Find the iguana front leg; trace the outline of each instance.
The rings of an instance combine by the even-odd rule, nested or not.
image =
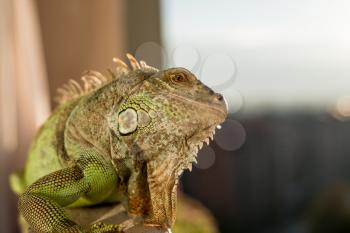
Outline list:
[[[20,212],[32,228],[36,232],[91,232],[97,233],[108,232],[119,232],[118,226],[99,223],[93,225],[88,229],[84,229],[76,223],[70,220],[63,209],[63,207],[73,203],[83,196],[92,203],[99,203],[109,196],[115,188],[117,184],[117,175],[111,164],[105,161],[95,153],[90,151],[88,152],[85,151],[83,156],[77,161],[76,165],[54,172],[41,178],[28,187],[25,191],[19,198],[19,208]]]

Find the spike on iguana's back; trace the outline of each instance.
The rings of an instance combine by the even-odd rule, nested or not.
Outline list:
[[[98,89],[113,80],[132,71],[140,69],[143,70],[151,70],[157,72],[158,70],[157,68],[147,65],[145,61],[138,62],[136,58],[127,52],[126,56],[128,59],[131,67],[118,58],[113,58],[113,62],[117,65],[116,66],[115,70],[109,70],[111,76],[107,76],[107,77],[96,71],[90,70],[83,73],[81,77],[82,84],[72,79],[70,80],[60,88],[57,89],[57,94],[56,101],[60,104],[64,103],[69,100],[85,95],[93,91]]]

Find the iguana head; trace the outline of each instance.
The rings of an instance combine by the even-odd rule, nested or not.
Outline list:
[[[196,78],[194,74],[183,68],[173,68],[146,75],[141,72],[137,75],[144,77],[128,92],[128,96],[117,111],[118,123],[117,131],[120,137],[137,147],[145,160],[151,159],[164,160],[175,159],[182,162],[178,167],[182,169],[191,168],[191,164],[195,159],[197,152],[202,146],[204,142],[209,143],[209,139],[212,138],[217,126],[224,121],[227,115],[227,105],[224,98],[221,94],[215,92]]]
[[[149,222],[162,222],[166,226],[170,226],[174,223],[175,215],[176,187],[180,176],[184,169],[192,169],[192,162],[196,161],[197,152],[206,141],[209,145],[209,139],[213,137],[216,127],[224,121],[227,115],[227,107],[224,97],[220,94],[216,93],[201,82],[189,71],[183,68],[173,68],[162,71],[158,71],[150,75],[140,75],[144,77],[137,85],[130,90],[129,95],[118,111],[118,129],[119,135],[129,146],[133,157],[147,162],[147,180],[150,185],[155,183],[154,187],[150,187],[151,197],[157,196],[152,200],[153,216]]]

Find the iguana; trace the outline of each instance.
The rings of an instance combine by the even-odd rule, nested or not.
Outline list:
[[[138,61],[128,53],[129,66],[119,59],[114,59],[117,67],[107,77],[95,71],[89,71],[82,77],[83,85],[71,79],[63,88],[59,89],[59,105],[38,132],[30,148],[25,168],[22,173],[14,173],[10,178],[12,189],[19,194],[19,212],[35,232],[120,232],[119,226],[100,222],[84,228],[71,220],[62,207],[87,206],[102,203],[119,201],[125,204],[129,214],[142,216],[145,224],[170,228],[174,224],[175,218],[178,180],[184,169],[192,169],[192,164],[196,159],[196,154],[205,142],[209,143],[217,126],[223,122],[227,115],[227,105],[222,95],[215,92],[203,84],[189,71],[183,68],[172,68],[161,71],[148,65],[143,61]]]

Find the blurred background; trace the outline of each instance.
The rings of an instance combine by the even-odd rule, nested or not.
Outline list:
[[[350,2],[345,0],[265,0],[200,1],[170,0],[13,0],[0,0],[0,228],[0,232],[18,233],[16,222],[16,197],[8,188],[8,176],[11,171],[23,167],[28,147],[35,132],[56,105],[54,99],[57,88],[71,78],[77,79],[84,70],[93,69],[103,72],[113,66],[112,57],[125,58],[125,53],[129,52],[157,67],[183,66],[191,70],[206,84],[225,95],[230,109],[230,117],[217,132],[214,142],[200,151],[199,162],[191,173],[185,171],[181,186],[182,190],[203,203],[215,215],[221,233],[350,233],[350,144],[348,140],[350,131]]]

